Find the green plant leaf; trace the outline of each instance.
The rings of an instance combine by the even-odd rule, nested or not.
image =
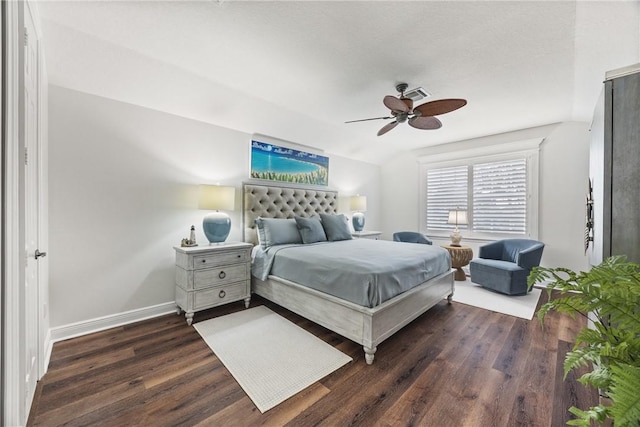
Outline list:
[[[640,367],[623,364],[611,366],[612,382],[609,396],[613,403],[611,406],[611,412],[614,418],[616,427],[621,426],[640,426]]]
[[[568,411],[577,417],[577,418],[567,422],[567,425],[583,426],[590,427],[593,420],[599,423],[603,423],[608,416],[608,409],[602,405],[595,406],[586,411],[581,410],[575,407],[571,407]]]
[[[587,272],[575,272],[565,268],[534,268],[528,279],[529,286],[547,281],[548,303],[542,305],[537,314],[541,322],[550,311],[565,313],[571,316],[585,316],[593,323],[578,333],[573,349],[565,355],[564,375],[578,368],[591,367],[591,371],[582,375],[578,381],[588,386],[604,390],[611,398],[611,406],[598,406],[585,411],[577,408],[570,409],[578,418],[569,422],[570,425],[590,425],[591,421],[603,422],[607,417],[614,418],[616,427],[621,425],[640,426],[640,265],[627,262],[624,256],[615,256],[607,259]]]

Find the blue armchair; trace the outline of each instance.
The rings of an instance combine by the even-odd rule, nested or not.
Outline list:
[[[408,231],[401,232],[397,232],[393,234],[393,240],[396,241],[401,242],[418,243],[432,245],[432,241],[423,234],[418,232]]]
[[[472,260],[469,265],[471,281],[484,287],[508,295],[525,295],[528,289],[527,278],[532,268],[539,265],[545,244],[536,240],[520,239],[507,239],[490,243],[479,248],[479,258]]]

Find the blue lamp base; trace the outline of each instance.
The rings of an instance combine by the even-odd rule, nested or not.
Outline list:
[[[363,230],[365,223],[365,217],[363,213],[359,212],[355,212],[352,217],[352,223],[354,231],[358,232]]]
[[[203,231],[210,243],[219,243],[224,242],[230,233],[231,223],[230,217],[225,213],[216,211],[205,216],[203,220]]]

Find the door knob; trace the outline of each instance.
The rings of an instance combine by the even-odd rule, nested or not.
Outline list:
[[[37,259],[41,257],[44,257],[48,254],[45,252],[41,252],[37,249],[36,248],[35,255],[35,259]]]

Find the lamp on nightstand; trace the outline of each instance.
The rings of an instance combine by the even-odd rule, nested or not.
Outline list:
[[[363,212],[365,212],[367,208],[366,205],[366,196],[355,195],[350,197],[350,207],[351,211],[355,211],[352,217],[352,223],[354,230],[358,232],[363,230],[365,223],[365,217]]]
[[[459,247],[462,236],[459,231],[458,225],[467,225],[468,223],[466,210],[460,210],[458,208],[450,211],[447,223],[450,224],[455,224],[455,228],[452,234],[450,235],[451,239],[451,246],[455,246]]]
[[[220,243],[225,241],[229,234],[231,226],[231,221],[229,215],[219,210],[223,210],[231,211],[235,209],[235,187],[211,185],[199,185],[199,209],[204,210],[216,210],[204,216],[203,223],[203,230],[210,243]]]

